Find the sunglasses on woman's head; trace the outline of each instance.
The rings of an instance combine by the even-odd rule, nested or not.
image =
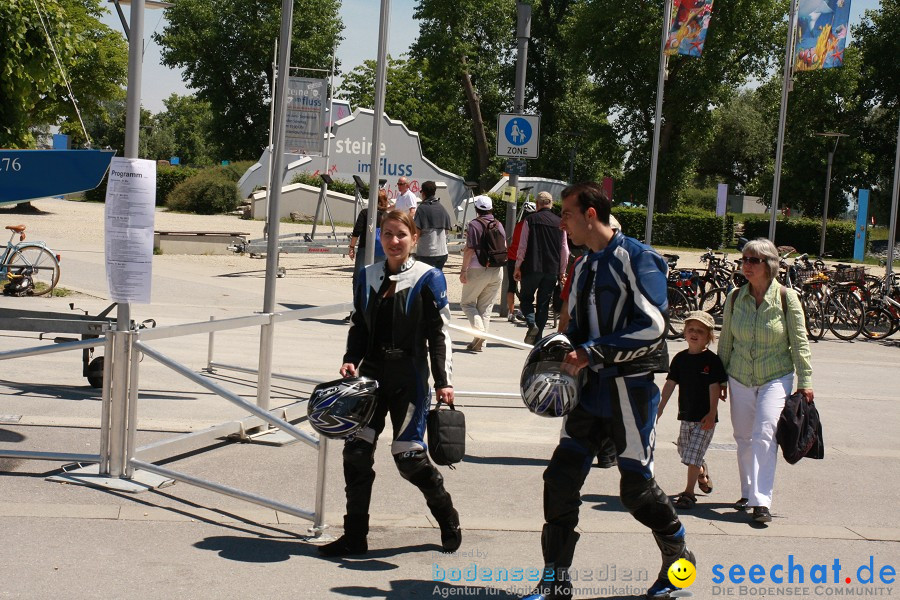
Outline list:
[[[753,256],[742,256],[742,260],[750,264],[757,265],[763,263],[765,259]]]

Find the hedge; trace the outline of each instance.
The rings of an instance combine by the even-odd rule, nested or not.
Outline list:
[[[356,192],[356,188],[355,183],[344,181],[346,180],[335,179],[328,187],[329,190],[345,194],[351,196],[355,196]],[[300,183],[320,188],[322,180],[319,176],[306,172],[295,174],[291,181],[292,184]],[[361,193],[365,199],[368,195],[368,184],[364,188]]]
[[[671,214],[654,213],[652,239],[653,245],[681,247],[706,248],[719,248],[731,245],[734,225],[733,216],[718,217],[711,213],[703,211],[685,211]],[[646,209],[636,208],[614,207],[612,213],[619,221],[625,234],[643,241],[646,224]]]
[[[775,244],[779,246],[792,246],[802,253],[808,253],[812,255],[818,255],[820,245],[821,221],[807,218],[791,218],[789,219],[778,219],[776,227]],[[825,245],[825,251],[838,258],[848,258],[853,256],[855,239],[855,225],[848,221],[829,221],[826,228]],[[768,238],[769,232],[769,218],[750,217],[744,223],[744,237],[748,239],[763,238]]]
[[[209,170],[194,176],[178,184],[168,195],[166,205],[170,210],[203,214],[216,214],[230,212],[236,210],[240,202],[239,191],[235,182],[230,180],[226,175]]]

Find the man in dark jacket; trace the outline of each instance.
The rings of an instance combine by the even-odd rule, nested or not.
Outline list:
[[[452,227],[452,222],[445,208],[441,205],[436,197],[436,182],[428,180],[421,185],[421,191],[423,199],[415,211],[414,222],[419,231],[419,240],[417,246],[416,259],[442,270],[448,258],[447,233]]]
[[[514,274],[515,280],[521,282],[520,302],[522,312],[529,328],[524,341],[530,344],[541,338],[548,318],[550,304],[557,282],[564,280],[569,256],[566,233],[560,229],[560,218],[551,211],[553,199],[549,192],[541,192],[537,198],[537,211],[525,218],[519,243]]]

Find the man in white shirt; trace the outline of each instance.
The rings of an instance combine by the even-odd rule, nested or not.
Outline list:
[[[409,188],[409,184],[406,177],[401,176],[398,180],[397,185],[400,192],[396,198],[395,201],[394,209],[400,211],[408,211],[410,215],[414,217],[418,200],[413,192]]]

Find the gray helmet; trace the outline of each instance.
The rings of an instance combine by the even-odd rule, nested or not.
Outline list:
[[[584,382],[584,369],[573,375],[571,367],[564,365],[565,356],[575,349],[569,339],[563,333],[554,333],[537,342],[529,353],[521,375],[520,386],[523,401],[530,411],[538,415],[548,417],[559,417],[568,414],[578,403]]]
[[[378,387],[377,381],[363,377],[351,377],[320,384],[314,388],[308,403],[308,415],[310,424],[321,435],[334,439],[346,438],[354,434],[367,425],[373,414],[377,403],[376,391]]]

